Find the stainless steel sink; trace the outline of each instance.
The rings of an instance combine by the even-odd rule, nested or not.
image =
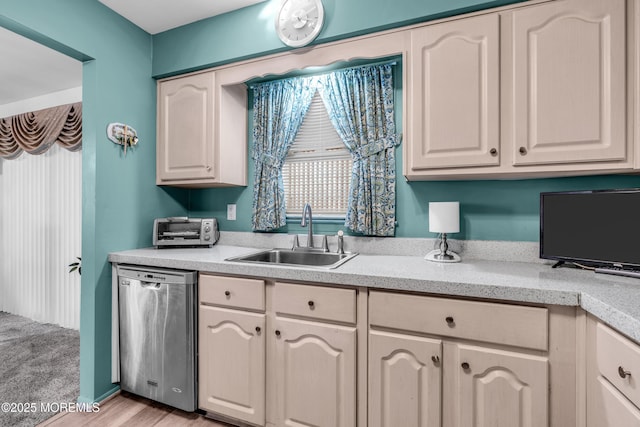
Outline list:
[[[311,250],[306,248],[290,249],[275,248],[247,255],[239,256],[226,259],[226,261],[279,265],[289,265],[313,267],[329,269],[335,268],[341,265],[357,255],[357,253],[346,253],[340,254],[338,253],[324,252],[320,250]]]

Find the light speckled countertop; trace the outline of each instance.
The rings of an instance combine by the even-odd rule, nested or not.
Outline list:
[[[110,253],[109,262],[191,270],[229,275],[252,276],[264,279],[333,284],[395,290],[421,292],[433,294],[530,303],[579,306],[640,343],[640,279],[601,274],[570,268],[553,269],[547,264],[539,263],[470,259],[454,264],[441,264],[425,261],[422,256],[392,255],[370,255],[360,254],[336,269],[330,270],[306,267],[297,267],[262,265],[225,261],[226,258],[252,253],[261,249],[217,244],[212,248],[178,249],[140,249]]]

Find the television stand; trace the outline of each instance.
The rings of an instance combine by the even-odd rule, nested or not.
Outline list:
[[[558,261],[554,264],[553,264],[551,268],[555,268],[554,269],[563,265],[564,263],[565,265],[565,261]]]
[[[617,268],[611,268],[599,267],[594,270],[596,273],[600,273],[616,275],[629,277],[640,278],[640,271],[636,270],[628,270]]]

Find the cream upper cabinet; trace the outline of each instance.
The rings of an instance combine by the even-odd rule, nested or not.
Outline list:
[[[587,427],[640,427],[640,388],[638,379],[640,375],[640,346],[589,315],[587,322]]]
[[[192,187],[208,187],[238,185],[246,185],[247,90],[245,85],[234,81],[233,67],[229,68],[159,81],[157,93],[157,160],[156,181],[157,185],[168,185]]]
[[[442,383],[442,340],[396,333],[392,332],[372,330],[369,334],[369,392],[368,401],[368,427],[432,427],[441,425]]]
[[[187,77],[164,81],[158,83],[158,115],[157,178],[159,184],[174,180],[200,179],[204,178],[215,179],[215,151],[213,145],[213,105],[215,85],[215,72],[208,72]]]
[[[409,180],[508,177],[515,178],[563,176],[632,171],[634,166],[633,122],[627,91],[635,85],[626,77],[630,69],[626,56],[634,50],[627,47],[628,25],[632,27],[635,21],[627,11],[627,0],[556,0],[533,5],[520,5],[505,11],[456,20],[411,30],[410,46],[407,50],[406,123],[404,174]]]
[[[201,274],[199,280],[199,298],[200,302],[198,323],[199,337],[199,408],[209,412],[258,425],[264,425],[266,414],[265,381],[266,373],[266,343],[266,320],[264,299],[265,289],[264,281],[259,280],[222,277]]]
[[[511,161],[515,166],[546,165],[589,162],[622,162],[622,167],[631,163],[632,155],[628,149],[626,127],[626,0],[567,0],[514,10],[511,17],[509,50],[505,52],[510,73],[506,78],[505,93],[511,97],[504,109],[504,117],[507,125],[512,124],[505,139],[512,149]]]
[[[489,14],[482,16],[422,27],[411,31],[411,43],[408,58],[408,74],[409,82],[406,94],[409,102],[406,156],[406,175],[413,175],[421,171],[443,168],[499,165],[500,121],[499,97],[500,93],[500,63],[499,14]]]

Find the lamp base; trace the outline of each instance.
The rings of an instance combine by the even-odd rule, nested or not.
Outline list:
[[[427,254],[423,259],[434,262],[449,263],[456,263],[461,261],[460,256],[452,251],[447,251],[444,255],[440,249],[435,249]]]

